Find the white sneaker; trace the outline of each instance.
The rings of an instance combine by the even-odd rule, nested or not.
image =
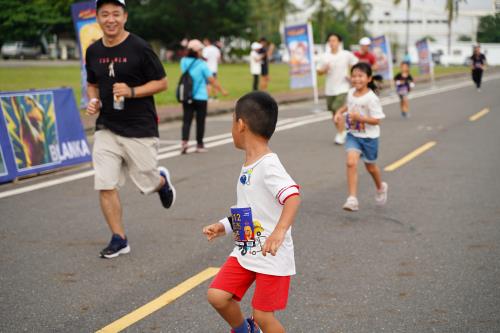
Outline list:
[[[382,182],[382,188],[376,192],[375,199],[377,205],[383,205],[387,202],[388,185],[386,182]]]
[[[349,211],[358,211],[359,209],[359,204],[357,198],[353,196],[349,196],[346,201],[344,205],[343,204],[343,209]]]
[[[335,143],[339,145],[343,145],[345,143],[346,135],[346,131],[344,131],[336,134],[335,139]]]

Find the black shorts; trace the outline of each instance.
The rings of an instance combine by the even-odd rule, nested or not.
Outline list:
[[[262,64],[261,69],[261,76],[265,76],[269,75],[269,66],[266,62],[266,64]]]

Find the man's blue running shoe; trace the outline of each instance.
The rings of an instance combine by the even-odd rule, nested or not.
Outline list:
[[[250,317],[245,320],[248,322],[250,329],[249,333],[261,333],[261,331],[257,324],[255,322],[253,318],[254,317]]]
[[[169,171],[164,167],[158,167],[159,172],[161,176],[165,178],[165,183],[163,187],[158,191],[163,207],[168,209],[169,208],[174,204],[176,197],[176,192],[174,187],[172,184]]]
[[[130,247],[129,247],[127,239],[122,239],[120,235],[116,234],[113,234],[110,242],[107,247],[100,252],[101,257],[110,259],[118,256],[121,254],[126,254],[130,252]]]

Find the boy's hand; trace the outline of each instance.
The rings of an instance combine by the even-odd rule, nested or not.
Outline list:
[[[282,244],[285,238],[286,230],[284,231],[280,231],[282,230],[275,229],[271,234],[266,240],[262,249],[262,253],[265,257],[267,253],[269,253],[274,256],[275,256],[279,248]]]
[[[208,241],[210,241],[217,237],[221,236],[225,234],[225,229],[223,224],[219,222],[207,226],[203,228],[203,232],[206,236]]]

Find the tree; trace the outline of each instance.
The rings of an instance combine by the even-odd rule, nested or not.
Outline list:
[[[409,52],[409,40],[410,20],[410,16],[411,0],[407,0],[406,3],[406,26],[405,45],[405,54],[408,54]],[[401,0],[394,0],[394,4],[398,6],[401,2]]]
[[[22,40],[39,41],[41,36],[53,33],[58,33],[62,31],[73,31],[70,12],[70,4],[74,1],[68,0],[30,0],[20,2],[16,0],[0,0],[0,43],[10,40]]]
[[[312,18],[313,34],[315,43],[322,44],[326,42],[326,33],[330,33],[334,32],[342,36],[344,47],[347,48],[352,44],[357,43],[357,39],[352,33],[356,28],[354,23],[348,19],[344,11],[339,11],[332,6],[328,8],[323,12],[321,13],[319,9],[313,14]],[[323,28],[326,32],[322,37],[320,30],[319,16],[322,15],[324,20],[324,24]],[[363,35],[365,32],[363,29]]]
[[[248,23],[248,14],[250,7],[247,0],[222,1],[200,0],[171,0],[167,1],[161,0],[127,0],[127,5],[129,16],[127,28],[144,38],[158,40],[167,45],[174,45],[186,37],[191,38],[201,38],[205,37],[212,38],[239,36],[244,36]]]
[[[448,27],[448,54],[452,53],[451,52],[451,45],[452,27],[452,23],[454,19],[458,16],[459,8],[459,3],[463,1],[464,0],[446,0],[446,3],[445,8],[448,14],[448,23],[447,21]]]
[[[477,35],[477,41],[481,43],[500,43],[500,13],[496,13],[495,15],[491,15],[480,18],[479,25]]]
[[[352,20],[355,26],[355,35],[358,40],[364,32],[364,25],[368,20],[372,7],[370,3],[365,2],[362,0],[348,0],[346,5],[347,15],[347,19]]]
[[[326,26],[327,18],[328,14],[331,14],[336,10],[327,0],[307,0],[306,3],[307,6],[313,6],[317,7],[314,16],[314,21],[316,22],[319,35],[319,40],[324,43],[326,36]],[[330,20],[331,18],[332,15],[330,15]]]

